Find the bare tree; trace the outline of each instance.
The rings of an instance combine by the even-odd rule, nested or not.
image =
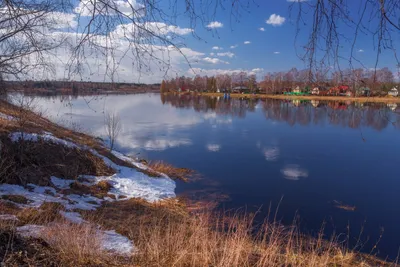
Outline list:
[[[375,48],[375,69],[377,69],[378,64],[381,53],[385,50],[391,50],[398,66],[399,62],[396,49],[396,40],[400,33],[400,2],[397,0],[318,0],[314,1],[292,1],[290,8],[292,16],[294,16],[297,27],[296,41],[296,47],[299,57],[307,63],[310,73],[309,78],[312,79],[311,73],[317,69],[319,65],[331,66],[340,74],[343,66],[353,68],[356,63],[364,67],[363,63],[356,54],[361,51],[358,42],[360,35],[364,35],[369,36],[373,39]],[[308,36],[308,40],[303,44],[304,38],[297,38],[304,33]],[[346,50],[342,48],[350,44],[351,48]],[[344,34],[344,32],[349,32],[352,34]]]
[[[105,115],[104,119],[105,125],[106,134],[109,140],[110,144],[110,150],[113,150],[115,142],[121,132],[122,129],[121,120],[117,113],[111,112],[107,112]]]
[[[191,62],[187,57],[181,35],[188,33],[199,39],[194,28],[203,27],[216,33],[213,29],[206,27],[215,17],[220,10],[229,11],[233,20],[239,20],[241,12],[248,9],[253,0],[205,0],[201,1],[187,0],[169,0],[165,1],[143,0],[139,1],[131,0],[82,0],[78,1],[66,0],[0,0],[0,73],[10,79],[23,76],[33,79],[39,79],[29,71],[34,69],[36,74],[40,66],[44,74],[54,73],[56,68],[52,63],[59,60],[63,62],[62,70],[66,79],[89,79],[95,73],[99,74],[104,80],[115,81],[121,71],[126,71],[121,66],[121,59],[130,59],[133,65],[128,68],[137,73],[151,72],[156,69],[168,73],[171,66],[171,53],[177,53],[184,57],[190,66]],[[187,16],[190,28],[181,28],[176,25],[177,16]]]

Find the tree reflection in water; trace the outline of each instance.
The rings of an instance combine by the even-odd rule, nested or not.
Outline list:
[[[168,104],[174,107],[181,108],[193,109],[198,112],[214,112],[219,115],[229,115],[237,117],[244,118],[247,112],[255,112],[258,107],[262,109],[266,119],[281,122],[285,122],[292,126],[297,124],[306,126],[310,124],[319,125],[324,125],[328,124],[357,129],[361,127],[369,127],[378,130],[382,130],[389,126],[400,127],[400,107],[393,103],[365,103],[346,101],[289,100],[234,98],[226,99],[222,97],[209,97],[186,94],[186,95],[161,94],[161,100],[163,104]]]

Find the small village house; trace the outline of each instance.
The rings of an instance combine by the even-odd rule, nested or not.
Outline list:
[[[232,89],[234,93],[246,93],[250,92],[250,89],[245,86],[239,86],[235,87]]]
[[[397,88],[395,87],[396,88],[392,88],[388,93],[389,96],[397,97],[399,93]]]
[[[294,93],[301,93],[301,90],[299,86],[295,87],[292,91]]]

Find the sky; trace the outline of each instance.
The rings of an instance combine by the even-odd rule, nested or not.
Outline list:
[[[240,17],[233,16],[229,7],[224,10],[220,8],[215,12],[211,6],[198,11],[203,17],[193,25],[189,17],[180,11],[184,6],[176,6],[177,16],[167,21],[156,15],[153,20],[146,19],[145,28],[161,35],[181,48],[180,52],[164,43],[155,42],[146,46],[152,50],[157,60],[143,55],[146,67],[139,70],[135,57],[125,52],[130,50],[126,37],[126,31],[133,32],[138,31],[128,22],[120,21],[108,34],[113,46],[117,47],[113,60],[106,58],[99,53],[91,54],[79,75],[67,73],[66,65],[70,60],[70,51],[65,48],[59,48],[48,58],[56,63],[54,72],[40,71],[33,71],[28,79],[69,79],[89,81],[104,81],[158,83],[165,78],[178,76],[211,75],[244,71],[254,74],[260,79],[268,72],[286,71],[294,67],[302,69],[307,67],[295,52],[303,53],[311,21],[311,14],[305,14],[303,24],[296,43],[296,24],[294,12],[290,12],[291,5],[294,10],[301,4],[313,4],[314,0],[242,0],[246,7],[240,11]],[[75,43],[88,20],[86,16],[92,14],[89,0],[82,0],[68,13],[58,13],[51,18],[61,25],[51,32],[52,35],[68,34],[71,43]],[[376,45],[371,34],[359,34],[354,47],[354,55],[361,63],[355,62],[354,67],[374,68],[376,60]],[[354,29],[338,24],[338,30],[343,37],[340,51],[345,59],[349,57],[352,44],[350,40],[354,35]],[[395,72],[397,63],[392,51],[383,50],[377,67],[388,67]],[[130,5],[141,10],[141,0],[111,0],[124,12],[129,15]],[[356,17],[361,8],[357,3],[362,0],[350,2],[350,9]],[[168,0],[158,2],[165,13],[172,12]],[[395,31],[392,35],[395,47],[400,49],[400,33]],[[111,61],[117,67],[112,73],[104,66],[109,66]],[[342,60],[342,68],[348,67],[348,61]],[[159,62],[160,57],[169,63],[163,64]],[[100,37],[98,42],[104,44],[104,40]],[[373,26],[375,21],[371,21],[368,25]],[[87,46],[87,51],[93,48]]]

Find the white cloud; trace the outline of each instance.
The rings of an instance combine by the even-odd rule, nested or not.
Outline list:
[[[211,51],[210,55],[213,56],[216,54],[212,52]]]
[[[216,28],[222,28],[223,26],[223,24],[222,23],[217,21],[212,21],[214,22],[211,22],[205,27],[213,29]]]
[[[158,22],[148,22],[144,23],[136,23],[136,26],[134,23],[122,24],[118,25],[112,34],[116,34],[117,37],[121,38],[125,37],[133,39],[138,38],[138,36],[144,36],[150,32],[151,33],[158,36],[161,35],[173,34],[180,35],[186,35],[192,33],[194,29],[187,28],[183,28],[173,25],[168,25],[164,23]]]
[[[244,43],[245,45],[250,44],[252,43],[249,41],[245,41]]]
[[[103,15],[117,15],[118,13],[122,13],[127,16],[132,17],[141,17],[145,15],[145,6],[139,3],[135,0],[117,0],[109,1],[111,0],[102,1],[84,0],[80,0],[78,6],[73,10],[81,16],[86,17],[84,16]],[[96,7],[92,4],[95,3]]]
[[[262,27],[260,28],[259,29],[259,30],[264,32],[265,30],[266,29]]]
[[[235,73],[245,72],[249,74],[259,74],[265,70],[261,68],[255,68],[251,70],[237,69],[207,69],[197,68],[193,68],[187,71],[187,73],[190,75],[197,75],[197,74],[205,76],[205,75],[210,76],[212,76],[220,74],[226,74],[231,75]]]
[[[212,46],[212,50],[223,50],[223,48],[218,46],[214,46],[213,48]]]
[[[267,24],[275,26],[279,26],[283,24],[286,20],[285,18],[280,16],[281,15],[273,14],[272,14],[266,22]]]
[[[280,52],[278,51],[276,51],[272,53],[276,54],[280,54]]]
[[[238,47],[238,45],[234,45],[230,46],[230,49],[234,49]]]
[[[214,58],[206,57],[202,59],[204,60],[202,61],[208,62],[206,63],[217,64],[229,64],[229,62],[224,61],[218,58]]]
[[[218,152],[221,148],[221,146],[217,144],[208,144],[206,147],[208,151],[213,152]]]
[[[363,53],[365,51],[363,49],[359,49],[358,51],[359,53]]]
[[[251,70],[251,73],[257,73],[262,72],[265,70],[262,68],[255,68]]]
[[[230,52],[225,52],[223,53],[217,53],[217,56],[225,56],[231,58],[232,58],[236,55],[234,53]]]

